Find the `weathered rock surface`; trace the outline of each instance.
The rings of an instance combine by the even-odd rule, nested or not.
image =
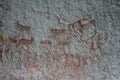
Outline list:
[[[0,80],[120,80],[120,0],[0,0]]]

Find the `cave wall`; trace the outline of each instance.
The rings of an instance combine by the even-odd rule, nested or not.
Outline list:
[[[120,0],[0,0],[0,80],[120,80]]]

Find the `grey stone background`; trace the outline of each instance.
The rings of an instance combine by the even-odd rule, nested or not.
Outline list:
[[[0,80],[120,80],[120,0],[0,0]],[[67,59],[62,56],[58,60],[63,60],[63,63],[57,62],[57,58],[58,58],[59,54],[70,54],[75,55],[77,54],[81,56],[79,64],[80,64],[79,68],[70,67],[70,64],[68,67],[62,68],[55,67],[54,64],[58,64],[58,66],[63,66]],[[86,19],[83,23],[87,23],[94,19],[96,25],[89,24],[87,29],[83,34],[79,32],[77,35],[74,31],[69,32],[68,25],[82,19]],[[52,33],[50,29],[64,29],[65,33],[59,36],[60,32]],[[64,41],[70,43],[67,45],[62,46],[56,45],[58,41]],[[30,30],[22,28],[23,29],[16,28],[19,24],[23,27],[30,27]],[[90,47],[92,42],[94,42],[94,49],[90,52]],[[77,32],[79,28],[79,24],[74,24]],[[21,39],[31,40],[33,42],[28,42],[24,40],[22,41]],[[82,42],[78,34],[82,34]],[[71,56],[68,60],[68,61],[75,59]],[[41,42],[44,40],[51,40],[48,42]],[[84,41],[88,38],[91,38],[87,42]],[[53,53],[53,57],[49,56]],[[86,63],[83,62],[85,58]],[[72,36],[73,38],[67,39]],[[90,36],[95,35],[92,38]],[[75,56],[76,59],[79,56]],[[57,54],[55,57],[54,53]],[[75,68],[77,71],[74,72]],[[33,37],[33,40],[30,39]],[[75,63],[70,63],[73,64]]]

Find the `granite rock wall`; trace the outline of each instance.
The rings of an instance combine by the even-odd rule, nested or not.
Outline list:
[[[120,0],[0,0],[0,80],[120,80]]]

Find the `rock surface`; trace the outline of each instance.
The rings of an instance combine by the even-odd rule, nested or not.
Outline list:
[[[0,0],[0,80],[120,80],[120,0]]]

